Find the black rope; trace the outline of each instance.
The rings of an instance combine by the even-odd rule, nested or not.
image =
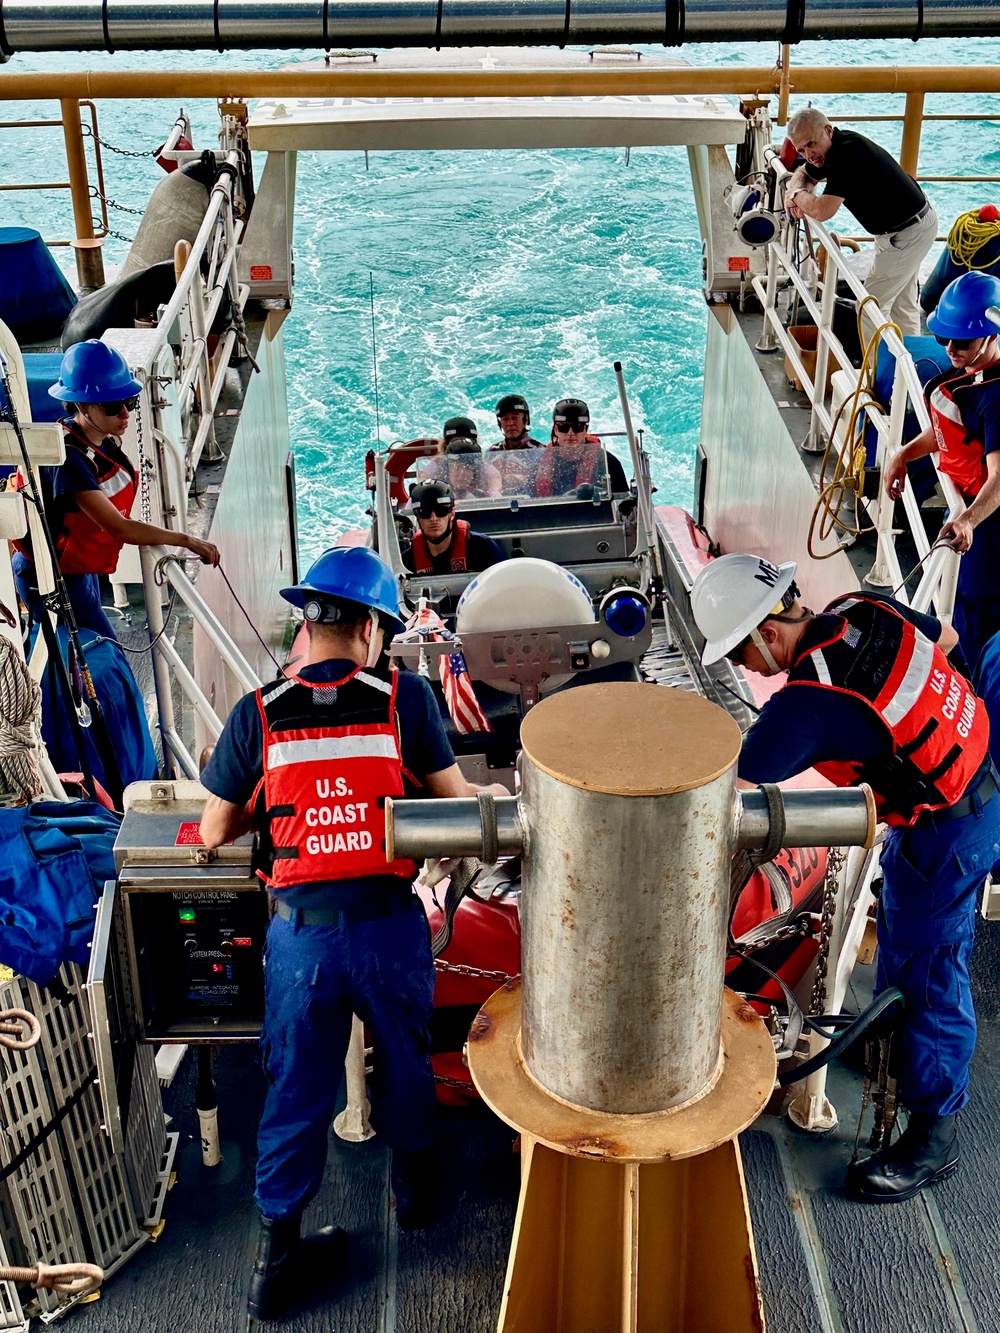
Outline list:
[[[5,63],[14,54],[14,50],[9,45],[6,38],[6,32],[3,17],[3,0],[0,0],[0,56]]]
[[[108,13],[109,5],[109,0],[102,0],[102,8],[101,13],[102,25],[102,29],[106,50],[111,54],[115,54],[115,49],[112,43],[109,28],[109,17]]]
[[[220,563],[218,569],[230,593],[256,637],[273,663],[280,677],[283,669],[270,648],[260,634],[246,609],[240,600]]]
[[[97,1071],[93,1070],[85,1079],[81,1086],[68,1099],[45,1126],[29,1140],[26,1146],[6,1165],[0,1169],[0,1181],[7,1179],[18,1169],[25,1164],[82,1099],[85,1093],[97,1079]]]
[[[329,13],[329,0],[323,0],[322,23],[322,33],[323,43],[326,54],[330,53],[330,47],[328,27]]]
[[[842,1053],[877,1019],[889,1008],[900,1004],[905,1010],[905,1000],[901,991],[896,988],[889,988],[876,997],[871,1004],[820,1053],[793,1069],[779,1075],[778,1082],[780,1086],[785,1087],[806,1078]]]
[[[565,0],[564,24],[562,40],[559,45],[559,50],[564,49],[569,40],[571,21],[572,0]]]
[[[912,40],[915,42],[920,40],[923,34],[924,20],[924,0],[917,0],[917,18],[916,29]]]
[[[806,11],[806,0],[787,0],[786,17],[785,26],[778,39],[782,44],[795,45],[803,40]]]
[[[220,53],[224,53],[224,48],[221,37],[219,21],[219,0],[213,0],[213,29],[216,48]]]
[[[759,790],[763,792],[767,802],[769,826],[766,840],[759,852],[753,854],[752,860],[758,865],[771,861],[783,847],[786,828],[785,810],[780,789],[776,784],[766,783],[759,785]]]
[[[443,24],[443,12],[444,0],[437,0],[436,24],[435,29],[435,50],[441,51],[441,39]]]
[[[686,18],[685,7],[685,0],[666,0],[664,46],[679,46],[684,43]]]

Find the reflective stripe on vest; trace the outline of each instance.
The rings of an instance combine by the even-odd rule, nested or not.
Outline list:
[[[600,450],[600,437],[587,434],[585,443],[588,447],[584,449],[577,463],[575,479],[562,495],[580,485],[594,482]],[[538,497],[550,497],[552,493],[552,484],[555,461],[555,451],[563,446],[551,445],[539,459],[536,474],[534,494]]]
[[[869,781],[873,787],[880,818],[894,825],[912,825],[923,811],[949,807],[961,797],[986,757],[989,731],[984,706],[965,679],[954,671],[941,649],[890,606],[860,594],[833,602],[825,612],[842,618],[842,626],[832,638],[807,651],[791,668],[787,687],[806,685],[849,695],[871,708],[888,731],[892,747],[885,756],[866,765],[840,760],[820,761],[814,767],[838,787]],[[877,641],[896,652],[889,674],[881,683],[865,665]]]
[[[64,574],[109,574],[115,571],[124,541],[110,535],[81,510],[65,513],[59,531],[53,534],[60,568]],[[100,490],[124,517],[130,516],[136,493],[136,475],[128,462],[124,465],[92,445],[69,418],[62,421],[67,449],[75,449],[86,456],[93,466]],[[19,489],[26,483],[19,468],[13,483],[15,489]],[[15,548],[31,558],[30,545],[17,541]]]
[[[263,726],[263,841],[268,862],[256,872],[271,886],[279,889],[308,883],[391,874],[413,879],[417,866],[409,859],[386,860],[384,832],[384,798],[404,794],[403,767],[397,729],[395,671],[390,678],[358,669],[340,681],[316,683],[296,678],[259,689],[256,696]]]
[[[961,405],[955,398],[956,393],[963,397],[1000,377],[1000,366],[994,365],[970,374],[949,370],[929,381],[925,390],[927,405],[940,457],[939,468],[951,477],[963,497],[970,498],[978,493],[985,481],[987,473],[982,443],[971,436],[964,423]]]
[[[460,519],[455,519],[453,525],[452,540],[448,552],[451,572],[465,572],[467,568],[467,548],[470,526],[468,522]],[[420,574],[433,573],[433,561],[424,532],[418,528],[414,536],[411,549],[414,561],[414,572]]]

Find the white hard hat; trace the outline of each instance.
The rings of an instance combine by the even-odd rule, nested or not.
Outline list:
[[[746,554],[726,554],[713,561],[699,573],[692,588],[691,603],[695,622],[707,641],[702,660],[705,665],[714,664],[740,643],[772,613],[777,614],[791,603],[786,597],[792,587],[797,567],[795,562],[785,562],[777,566],[760,557]]]

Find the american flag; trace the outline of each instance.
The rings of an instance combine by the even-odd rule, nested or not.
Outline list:
[[[457,645],[455,651],[438,657],[439,671],[447,708],[457,731],[461,734],[492,732],[492,728],[479,703],[461,650]],[[426,599],[421,598],[416,611],[408,620],[404,637],[426,642],[446,642],[454,640],[456,636],[446,628],[437,613],[427,606]]]

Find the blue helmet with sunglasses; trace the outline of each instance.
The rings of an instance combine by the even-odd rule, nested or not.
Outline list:
[[[118,351],[97,339],[90,339],[70,346],[63,355],[59,380],[47,390],[49,395],[65,403],[100,404],[107,408],[113,404],[116,414],[123,402],[126,406],[141,393],[142,386],[133,376],[124,358]]]
[[[953,280],[944,290],[937,306],[927,320],[928,328],[940,343],[967,343],[982,338],[996,336],[1000,330],[985,314],[990,307],[1000,307],[1000,279],[986,272],[967,272]]]

